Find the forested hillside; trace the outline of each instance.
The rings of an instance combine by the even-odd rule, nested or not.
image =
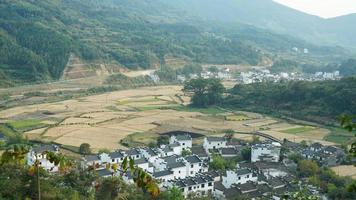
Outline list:
[[[2,0],[0,4],[0,87],[12,86],[18,84],[60,79],[71,52],[85,61],[113,62],[117,66],[125,67],[130,69],[151,68],[166,64],[167,57],[183,60],[189,62],[220,64],[245,64],[256,65],[265,57],[275,58],[280,55],[287,56],[292,55],[291,48],[295,46],[310,49],[310,59],[319,61],[325,59],[337,59],[345,53],[343,49],[316,46],[295,38],[276,34],[247,25],[237,23],[231,24],[222,24],[195,17],[194,13],[170,2],[159,0],[151,1],[145,0],[22,0]]]
[[[246,85],[237,85],[230,91],[231,95],[224,101],[224,106],[266,113],[275,114],[323,122],[326,119],[336,119],[336,117],[342,114],[351,114],[356,112],[356,77],[351,77],[335,81],[306,82],[302,81],[298,82],[274,83],[258,83]]]

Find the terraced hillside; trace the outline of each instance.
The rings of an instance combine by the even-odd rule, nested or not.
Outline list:
[[[65,70],[71,54],[88,63],[96,63],[110,66],[108,70],[117,70],[117,68],[140,69],[157,68],[163,65],[183,65],[190,62],[221,64],[241,64],[256,65],[269,58],[276,58],[276,55],[292,55],[291,48],[295,46],[305,47],[311,50],[310,58],[303,57],[303,61],[308,59],[319,61],[325,58],[334,59],[344,52],[338,48],[319,47],[294,38],[275,34],[249,26],[240,24],[217,24],[194,17],[193,14],[160,0],[150,1],[144,0],[33,0],[2,0],[0,6],[0,87],[6,87],[20,84],[56,80],[61,78],[66,71]],[[85,68],[92,68],[90,64]],[[87,71],[92,69],[81,69]],[[73,76],[83,76],[79,74]]]

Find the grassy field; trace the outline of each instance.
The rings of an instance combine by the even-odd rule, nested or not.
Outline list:
[[[303,127],[298,127],[284,130],[281,132],[291,134],[296,134],[310,131],[315,129],[315,127],[307,126],[301,126]]]
[[[34,128],[38,128],[45,125],[45,124],[42,123],[41,120],[35,119],[28,119],[26,120],[22,120],[9,122],[9,125],[17,130],[26,130]]]
[[[348,132],[348,131],[341,128],[337,128],[331,127],[333,128],[327,128],[331,131],[330,132],[324,139],[327,141],[333,142],[341,144],[348,144],[353,143],[351,142],[355,140],[354,138],[354,134],[356,133]]]
[[[205,114],[213,115],[225,113],[225,111],[220,109],[221,108],[216,107],[202,108],[195,108],[187,106],[179,106],[181,107],[174,108],[174,110],[188,112],[199,112]]]
[[[231,121],[242,121],[252,119],[250,118],[246,115],[242,114],[237,114],[239,115],[230,115],[226,116],[226,120]]]

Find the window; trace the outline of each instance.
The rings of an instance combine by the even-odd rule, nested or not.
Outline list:
[[[190,171],[190,174],[193,174],[193,171]]]
[[[210,182],[209,181],[208,186],[212,186],[212,182]]]
[[[201,184],[201,188],[204,188],[205,186],[205,184]]]
[[[182,143],[183,147],[185,144],[186,143]]]
[[[194,186],[193,189],[196,189],[196,186]]]
[[[249,175],[247,175],[246,178],[249,178]]]
[[[199,163],[199,166],[202,166],[202,163]]]
[[[112,162],[115,162],[115,159],[112,159]]]
[[[192,168],[195,166],[192,164],[191,167]]]
[[[188,191],[191,191],[192,189],[192,187],[188,187]]]
[[[184,192],[185,188],[181,188],[181,191]]]
[[[139,158],[139,155],[136,155],[136,158]]]
[[[178,173],[180,174],[181,172],[179,169]]]
[[[238,180],[241,180],[241,177],[238,177]]]

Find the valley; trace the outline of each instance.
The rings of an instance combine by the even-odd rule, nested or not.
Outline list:
[[[163,86],[155,86],[109,92],[102,94],[88,96],[50,103],[40,103],[32,105],[18,106],[0,111],[1,123],[20,124],[17,128],[28,140],[59,144],[70,149],[76,149],[83,143],[89,143],[94,151],[105,149],[113,150],[136,146],[146,145],[157,140],[161,133],[178,130],[183,130],[201,134],[219,136],[224,135],[226,130],[235,130],[234,137],[245,140],[252,140],[253,133],[257,131],[270,135],[280,140],[286,139],[297,142],[305,141],[310,142],[319,142],[325,145],[331,145],[335,143],[324,140],[331,133],[327,128],[297,124],[276,118],[249,112],[224,110],[218,107],[197,109],[189,107],[190,98],[181,91],[182,87],[178,85],[165,85]],[[34,120],[29,124],[28,119]]]

